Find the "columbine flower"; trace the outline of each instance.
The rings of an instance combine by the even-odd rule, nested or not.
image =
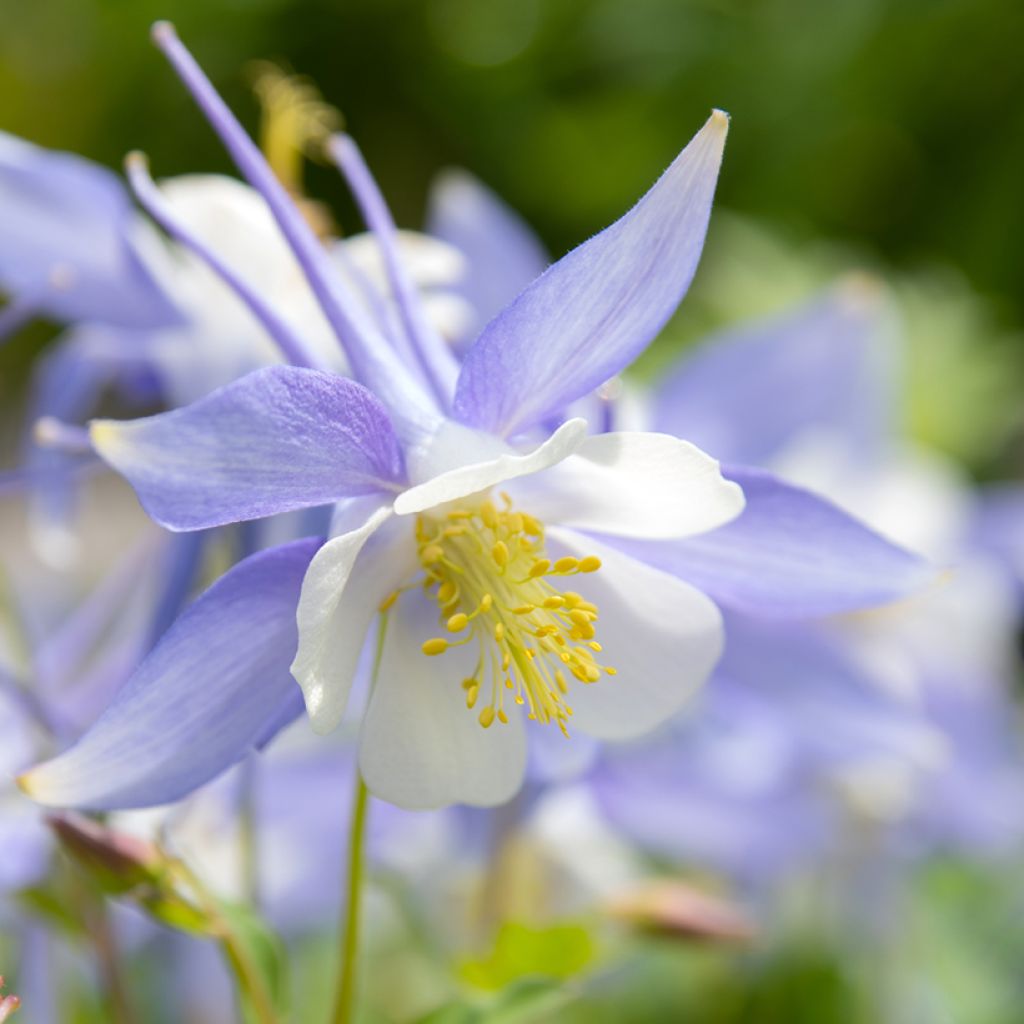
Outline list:
[[[354,381],[316,368],[315,354],[260,298],[236,289],[306,365],[262,369],[184,409],[129,423],[97,422],[91,431],[95,449],[133,484],[147,512],[171,530],[195,530],[305,507],[336,504],[333,539],[299,541],[255,555],[224,576],[178,620],[90,733],[71,752],[23,776],[23,786],[42,802],[108,807],[167,801],[188,791],[267,738],[267,707],[280,706],[282,722],[293,709],[289,665],[315,729],[327,732],[341,720],[367,635],[380,610],[388,612],[378,681],[362,724],[359,765],[372,791],[406,807],[497,803],[515,793],[524,771],[527,724],[615,739],[641,734],[668,717],[709,674],[723,641],[717,608],[685,579],[688,573],[741,588],[765,567],[783,590],[809,585],[821,604],[850,603],[848,561],[871,563],[873,590],[905,586],[917,563],[808,495],[756,477],[763,510],[730,544],[678,549],[688,536],[714,530],[741,513],[744,495],[698,448],[665,434],[587,434],[586,424],[562,412],[625,367],[658,332],[687,289],[699,258],[727,125],[718,111],[631,212],[547,270],[490,322],[459,365],[422,310],[394,245],[394,225],[351,139],[338,135],[328,145],[378,238],[400,316],[398,325],[360,304],[275,176],[167,25],[154,36],[197,99],[250,183],[263,194],[342,345]],[[763,558],[766,536],[802,553],[780,573],[777,550]],[[234,269],[210,255],[223,279],[238,284]],[[166,228],[182,237],[181,226],[150,203]],[[669,553],[690,569],[661,571]],[[823,559],[838,535],[846,547]],[[770,578],[757,592],[775,599]],[[803,533],[788,537],[794,515]],[[148,192],[136,165],[137,190]]]

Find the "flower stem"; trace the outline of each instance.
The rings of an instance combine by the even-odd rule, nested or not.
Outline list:
[[[333,1014],[331,1020],[332,1024],[352,1024],[354,1010],[355,981],[362,889],[364,877],[364,853],[363,849],[367,811],[367,790],[361,776],[357,773],[348,855],[347,896],[342,927],[338,984]]]
[[[362,893],[365,876],[365,839],[368,805],[368,791],[356,764],[351,823],[349,829],[346,895],[341,926],[337,991],[330,1024],[351,1024],[354,1018],[357,957],[359,941]],[[371,688],[375,687],[382,656],[388,616],[385,612],[380,614]]]

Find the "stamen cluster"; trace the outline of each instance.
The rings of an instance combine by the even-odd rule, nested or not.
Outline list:
[[[565,735],[572,710],[565,700],[568,690],[567,673],[583,684],[596,683],[603,672],[613,676],[616,670],[601,666],[595,656],[603,648],[594,638],[599,609],[575,591],[557,591],[550,580],[595,572],[602,566],[598,557],[564,557],[552,562],[546,555],[543,525],[527,513],[514,511],[508,495],[502,495],[504,508],[499,509],[488,499],[473,507],[459,507],[440,515],[420,515],[416,527],[419,557],[425,571],[424,588],[436,598],[446,635],[426,640],[422,652],[430,657],[476,641],[479,653],[474,673],[462,682],[470,710],[485,699],[478,718],[484,728],[509,721],[504,705],[507,690],[516,704],[528,706],[528,718],[545,724],[555,721]]]

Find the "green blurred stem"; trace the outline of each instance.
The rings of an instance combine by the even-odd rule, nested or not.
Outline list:
[[[358,946],[359,942],[362,895],[365,877],[365,839],[368,804],[368,792],[357,765],[348,848],[348,860],[346,896],[340,933],[338,979],[335,1001],[330,1024],[351,1024],[354,1018]],[[383,650],[388,616],[385,612],[380,614],[371,690],[376,686]]]
[[[368,798],[367,789],[358,771],[354,797],[354,806],[348,848],[347,898],[342,925],[337,993],[331,1020],[333,1024],[351,1024],[354,1012],[356,972],[360,925],[361,900],[364,877],[364,845]]]
[[[254,1018],[261,1024],[280,1024],[271,994],[244,944],[199,878],[183,860],[168,860],[171,868],[196,896],[207,918],[213,925],[213,935],[219,941],[240,992],[246,996]]]

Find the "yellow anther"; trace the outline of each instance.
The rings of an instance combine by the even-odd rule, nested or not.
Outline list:
[[[610,676],[614,676],[618,674],[617,669],[613,667],[605,667],[604,670],[606,674]]]
[[[533,517],[523,512],[522,516],[525,532],[535,537],[540,537],[543,533],[543,528],[539,522]]]
[[[399,596],[399,591],[395,590],[382,601],[378,607],[378,610],[382,613],[387,612],[396,602]]]
[[[502,709],[497,712],[497,719],[504,724],[508,724],[509,719],[505,711]]]
[[[509,720],[500,703],[506,688],[517,705],[525,707],[531,720],[557,724],[563,732],[572,712],[568,702],[570,685],[595,682],[603,670],[594,657],[602,648],[593,640],[598,608],[577,592],[559,592],[552,578],[600,569],[599,559],[564,557],[553,563],[545,554],[543,525],[514,508],[507,496],[497,505],[489,500],[441,514],[420,514],[415,529],[420,560],[425,570],[424,589],[438,601],[441,622],[449,638],[434,637],[421,646],[426,655],[439,655],[452,648],[474,642],[480,648],[473,676],[462,681],[467,708],[478,707],[483,689],[489,685],[491,696],[477,716],[482,727]]]

